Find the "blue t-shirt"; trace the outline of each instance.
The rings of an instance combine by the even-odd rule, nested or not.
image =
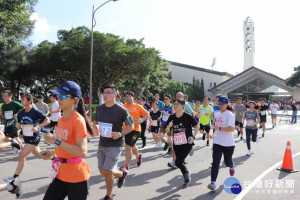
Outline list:
[[[219,113],[220,115],[221,110],[220,112],[220,109],[218,105],[215,105],[213,109],[214,109],[214,117],[216,120],[216,117]]]
[[[163,108],[164,103],[163,102],[159,100],[158,103],[159,110],[162,110]]]
[[[167,123],[167,121],[169,117],[169,115],[166,115],[162,112],[162,114],[161,125],[165,127]],[[165,105],[162,107],[162,111],[163,111],[167,112],[168,114],[172,115],[172,104],[170,104],[167,108]]]
[[[32,108],[29,112],[25,112],[25,109],[21,110],[18,114],[17,119],[18,117],[18,122],[22,125],[33,125],[33,127],[36,126],[42,122],[46,119],[46,115],[40,111],[35,109],[36,108]],[[33,137],[40,137],[41,135],[41,129],[39,129],[37,133],[33,133]],[[26,137],[26,135],[24,135],[24,130],[23,132],[23,136]]]
[[[143,105],[143,108],[148,111],[151,109],[151,106],[146,103]],[[141,124],[147,124],[147,120],[146,120]]]

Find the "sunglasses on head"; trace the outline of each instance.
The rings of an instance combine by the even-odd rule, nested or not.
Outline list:
[[[63,99],[67,99],[69,97],[74,97],[71,95],[58,95],[58,98]]]

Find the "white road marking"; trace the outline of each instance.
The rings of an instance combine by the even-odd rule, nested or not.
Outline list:
[[[283,162],[281,161],[277,163],[273,165],[273,166],[266,170],[256,178],[254,180],[249,186],[242,190],[242,192],[236,196],[234,200],[241,200],[255,185],[265,176],[272,171],[279,165]],[[291,157],[295,157],[299,155],[300,155],[300,152],[299,152],[295,154]]]

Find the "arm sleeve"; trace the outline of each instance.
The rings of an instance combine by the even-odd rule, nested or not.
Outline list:
[[[139,105],[139,109],[141,116],[144,116],[148,114],[148,111],[143,108],[143,107]]]

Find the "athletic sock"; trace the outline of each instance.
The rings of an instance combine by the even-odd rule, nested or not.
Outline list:
[[[9,191],[13,190],[13,186],[12,185],[8,183],[8,184],[5,185],[5,190]]]
[[[18,177],[20,176],[16,174],[15,173],[13,177],[14,179]]]

